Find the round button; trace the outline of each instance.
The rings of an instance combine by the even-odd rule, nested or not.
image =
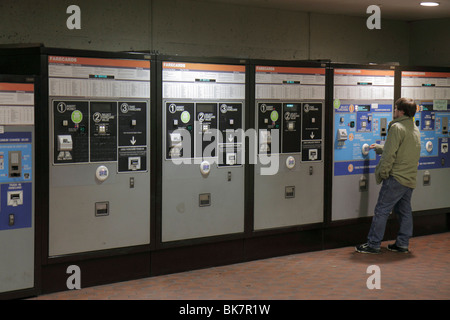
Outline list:
[[[288,169],[293,169],[295,166],[295,158],[293,156],[289,156],[286,160],[286,165]]]
[[[431,152],[433,149],[433,143],[430,141],[429,140],[426,144],[426,148],[427,152]]]
[[[83,118],[83,116],[82,112],[78,110],[74,110],[71,115],[71,119],[73,122],[73,123],[77,124],[81,122]]]
[[[99,166],[96,171],[96,178],[100,181],[104,181],[108,178],[109,174],[109,171],[107,167],[105,166]]]
[[[273,110],[270,115],[271,120],[274,122],[276,122],[278,120],[279,116],[278,112],[275,110]]]
[[[190,113],[187,111],[183,111],[181,114],[181,121],[186,124],[187,123],[190,121]]]
[[[200,165],[200,170],[203,175],[205,175],[209,174],[211,167],[210,163],[207,161],[203,161]]]

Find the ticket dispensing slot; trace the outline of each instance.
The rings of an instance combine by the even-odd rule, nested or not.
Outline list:
[[[96,202],[95,205],[95,216],[99,217],[100,216],[108,216],[109,214],[109,202],[107,201],[103,202]]]
[[[199,197],[199,206],[201,207],[210,206],[211,204],[211,195],[210,193],[206,193],[204,194],[200,194]]]
[[[22,168],[21,161],[21,151],[9,151],[9,177],[12,178],[17,177],[21,177],[21,166]]]
[[[141,157],[129,157],[128,160],[128,166],[129,170],[133,171],[142,169],[141,168]]]
[[[295,198],[295,186],[286,186],[285,189],[285,198]]]
[[[442,120],[442,134],[448,134],[448,117],[443,117]]]
[[[16,207],[16,206],[24,204],[23,203],[23,191],[21,190],[17,191],[8,191],[7,196],[7,205],[10,206]]]
[[[318,156],[318,150],[316,149],[309,149],[308,152],[309,152],[308,159],[312,161],[317,160]]]

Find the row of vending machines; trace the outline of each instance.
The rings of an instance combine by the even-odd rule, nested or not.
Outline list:
[[[402,96],[414,98],[418,106],[414,120],[421,133],[421,152],[417,186],[413,198],[413,210],[422,216],[441,214],[445,222],[450,206],[447,189],[450,176],[449,136],[450,98],[450,68],[344,64],[327,61],[287,61],[157,56],[142,52],[104,52],[50,48],[39,46],[0,47],[0,297],[14,298],[67,289],[67,266],[79,265],[83,286],[166,273],[189,268],[251,260],[255,251],[266,251],[266,256],[284,253],[283,246],[312,250],[326,248],[324,230],[335,225],[350,229],[372,216],[379,189],[373,174],[380,157],[368,148],[373,143],[382,143],[387,137],[395,100]],[[438,230],[448,230],[448,224],[443,223]]]

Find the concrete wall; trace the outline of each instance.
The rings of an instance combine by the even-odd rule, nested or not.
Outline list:
[[[308,32],[307,13],[293,12],[241,6],[191,1],[167,0],[155,0],[154,7],[154,47],[162,53],[201,56],[226,56],[252,58],[306,59],[308,50]]]
[[[410,65],[437,66],[450,66],[450,18],[446,19],[427,20],[411,22],[411,32],[410,51]]]
[[[71,48],[115,51],[128,50],[136,50],[140,48],[148,48],[150,44],[150,7],[151,1],[146,0],[34,0],[0,0],[0,43],[42,43],[49,47]],[[81,30],[69,30],[66,25],[66,21],[71,15],[66,13],[67,7],[76,3],[81,9]]]
[[[371,30],[366,27],[366,18],[334,15],[319,15],[315,14],[311,16],[311,59],[318,59],[329,58],[336,62],[375,63],[398,62],[401,64],[408,64],[409,58],[409,30],[408,23],[401,21],[381,20],[381,29],[375,29]]]
[[[449,19],[444,19],[411,23],[381,19],[381,30],[367,30],[366,18],[334,15],[312,14],[304,12],[269,9],[192,0],[38,0],[1,0],[0,5],[0,44],[15,43],[42,43],[49,47],[87,49],[113,51],[142,50],[153,50],[163,54],[213,57],[220,56],[246,58],[289,59],[329,59],[340,62],[366,63],[371,62],[398,62],[402,64],[416,64],[429,65],[434,64],[449,65]],[[70,15],[65,12],[70,4],[77,4],[81,9],[81,30],[68,30],[66,22]]]

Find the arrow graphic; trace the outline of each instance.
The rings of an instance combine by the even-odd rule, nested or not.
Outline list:
[[[136,141],[134,135],[130,141],[132,145],[135,145]]]

